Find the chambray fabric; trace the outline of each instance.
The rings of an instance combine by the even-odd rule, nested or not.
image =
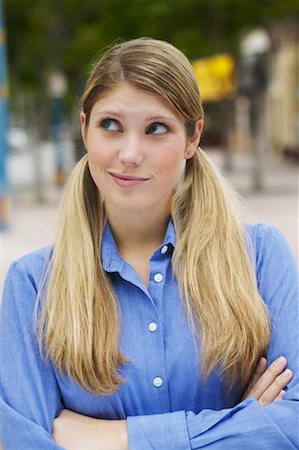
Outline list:
[[[42,275],[49,262],[52,248],[45,248],[25,256],[12,264],[6,279],[0,318],[0,434],[4,450],[44,450],[61,448],[51,438],[52,422],[63,408],[98,418],[127,419],[130,450],[173,450],[206,449],[210,450],[299,449],[299,342],[298,277],[296,264],[287,244],[279,231],[264,225],[247,226],[248,250],[252,252],[259,291],[271,314],[272,332],[268,355],[269,364],[280,355],[285,355],[294,374],[283,400],[263,407],[252,398],[240,403],[241,389],[237,384],[228,393],[224,381],[216,369],[204,384],[199,377],[200,343],[196,344],[184,312],[177,282],[172,272],[171,260],[176,238],[172,221],[170,221],[163,244],[155,251],[150,260],[150,281],[147,289],[132,267],[120,257],[108,225],[105,227],[102,250],[103,267],[109,275],[119,301],[121,316],[120,348],[130,361],[119,369],[124,382],[116,393],[108,396],[91,395],[67,376],[61,376],[52,362],[44,362],[39,353],[34,332],[33,317],[37,292]]]

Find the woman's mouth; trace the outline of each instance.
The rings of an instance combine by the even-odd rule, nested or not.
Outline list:
[[[127,174],[123,174],[110,172],[109,173],[113,180],[118,186],[123,187],[132,187],[140,185],[149,180],[149,178],[136,176]]]

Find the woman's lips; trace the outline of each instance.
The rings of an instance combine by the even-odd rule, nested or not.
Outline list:
[[[124,174],[120,174],[109,172],[113,180],[118,186],[123,187],[133,187],[141,184],[149,180],[149,178],[140,177]]]

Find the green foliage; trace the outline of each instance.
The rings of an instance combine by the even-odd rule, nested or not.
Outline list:
[[[168,40],[177,46],[191,58],[195,58],[223,51],[237,52],[240,33],[251,28],[261,25],[267,27],[274,21],[289,17],[298,19],[299,0],[143,0],[5,0],[5,7],[8,38],[8,50],[12,93],[16,94],[25,90],[33,95],[41,95],[45,90],[48,73],[56,67],[65,71],[70,81],[72,88],[78,84],[80,79],[90,68],[90,64],[102,48],[119,39],[128,39],[140,36],[149,36]]]

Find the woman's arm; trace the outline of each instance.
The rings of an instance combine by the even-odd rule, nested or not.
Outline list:
[[[6,280],[0,314],[0,445],[3,449],[42,450],[57,450],[62,448],[51,438],[53,420],[63,407],[60,400],[60,393],[52,366],[44,362],[40,356],[34,332],[34,308],[37,294],[35,282],[37,271],[35,264],[36,259],[32,256],[12,265]],[[38,266],[42,259],[40,254],[38,260]]]
[[[62,410],[59,416],[54,420],[53,429],[53,439],[60,445],[67,450],[76,448],[92,450],[129,450],[127,425],[125,420],[108,420],[92,418],[67,410]],[[287,363],[286,359],[282,357],[275,361],[267,368],[267,362],[265,358],[261,358],[259,362],[248,386],[242,398],[244,400],[251,397],[256,399],[263,407],[269,404],[273,401],[281,400],[285,391],[284,390],[293,375],[289,369],[285,369]]]
[[[53,437],[55,442],[67,450],[75,449],[86,450],[129,450],[127,427],[126,420],[112,420],[98,419],[86,416],[67,410],[63,410],[59,416],[54,420],[53,429]]]

